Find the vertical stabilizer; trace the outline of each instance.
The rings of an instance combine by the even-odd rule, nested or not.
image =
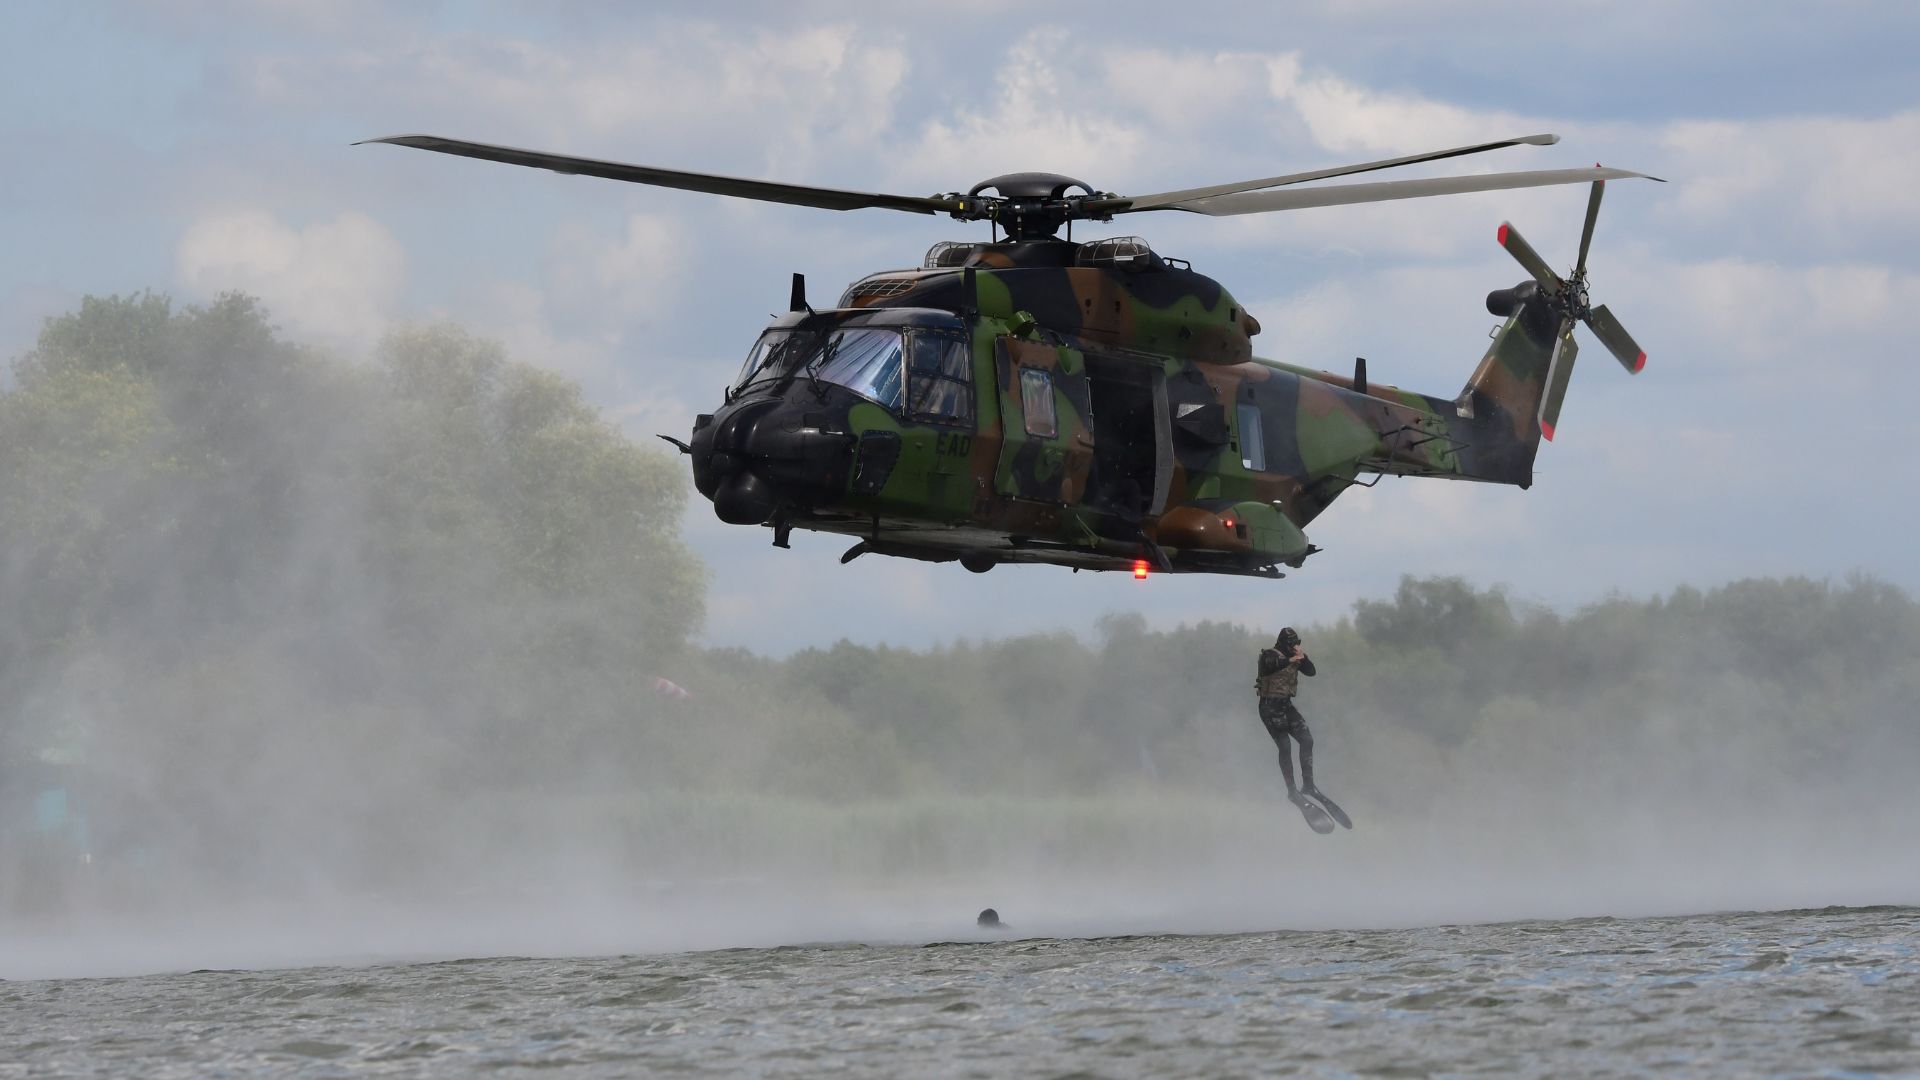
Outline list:
[[[1549,378],[1557,326],[1552,310],[1533,282],[1528,282],[1507,290],[1496,291],[1487,298],[1490,312],[1508,315],[1455,403],[1468,425],[1469,452],[1462,455],[1466,474],[1475,479],[1530,487],[1532,464],[1540,442],[1543,421],[1557,422],[1559,401],[1548,402]],[[1552,403],[1551,416],[1544,415],[1542,406]]]

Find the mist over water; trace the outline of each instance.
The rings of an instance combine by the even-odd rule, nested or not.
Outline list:
[[[243,297],[184,312],[150,297],[95,301],[50,325],[0,402],[0,978],[506,954],[598,954],[834,940],[935,940],[974,936],[973,913],[992,905],[1022,936],[1300,929],[1920,902],[1911,835],[1919,819],[1920,605],[1882,582],[1747,581],[1550,613],[1461,581],[1412,579],[1336,624],[1301,628],[1321,673],[1301,686],[1321,785],[1355,816],[1356,830],[1317,837],[1288,803],[1251,695],[1255,654],[1278,627],[1150,627],[1134,615],[1088,616],[1073,632],[914,651],[828,643],[781,661],[695,645],[705,573],[676,537],[688,490],[678,459],[631,444],[580,402],[577,390],[449,327],[404,332],[365,363],[327,357],[284,341]]]

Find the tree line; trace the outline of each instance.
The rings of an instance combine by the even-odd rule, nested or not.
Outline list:
[[[678,458],[633,443],[584,401],[579,388],[451,325],[396,330],[368,360],[341,358],[283,339],[258,301],[237,294],[187,308],[144,294],[92,299],[48,322],[0,398],[0,857],[50,774],[72,777],[90,794],[94,848],[155,852],[218,877],[290,844],[340,867],[405,865],[482,807],[537,802],[603,816],[681,793],[841,806],[913,799],[1270,798],[1279,786],[1273,751],[1251,708],[1255,656],[1274,630],[1214,622],[1157,628],[1128,613],[1052,633],[913,649],[839,641],[776,659],[698,644],[708,570],[678,536],[689,485]],[[1455,578],[1411,578],[1334,622],[1301,628],[1322,674],[1304,682],[1301,705],[1320,738],[1322,781],[1353,810],[1419,816],[1464,787],[1522,787],[1541,812],[1766,785],[1891,783],[1920,765],[1910,705],[1920,693],[1920,607],[1899,587],[1863,577],[1749,580],[1553,611]],[[661,674],[692,691],[684,701],[653,692]]]

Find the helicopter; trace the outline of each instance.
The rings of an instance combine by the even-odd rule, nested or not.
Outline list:
[[[981,181],[967,191],[917,197],[795,185],[591,159],[419,134],[364,140],[571,174],[832,210],[883,209],[989,223],[989,240],[937,242],[916,267],[871,273],[850,284],[831,306],[814,307],[803,274],[793,273],[787,311],[762,330],[715,411],[697,416],[689,439],[660,435],[690,459],[695,487],[725,523],[768,527],[782,549],[796,527],[854,538],[841,563],[869,554],[960,565],[979,574],[1003,564],[1050,564],[1091,571],[1206,573],[1278,578],[1316,552],[1303,530],[1344,491],[1391,474],[1528,486],[1541,437],[1552,441],[1577,353],[1572,327],[1582,322],[1631,374],[1643,369],[1647,356],[1607,307],[1591,305],[1585,265],[1607,180],[1659,178],[1615,168],[1574,168],[1312,186],[1314,182],[1524,145],[1553,145],[1559,137],[1545,133],[1286,175],[1142,195],[1116,195],[1060,173],[1016,172]],[[1255,357],[1251,342],[1262,326],[1221,284],[1131,235],[1073,242],[1071,224],[1157,210],[1224,216],[1582,182],[1591,186],[1576,263],[1561,277],[1507,222],[1495,236],[1530,277],[1486,297],[1488,312],[1504,319],[1459,395],[1443,399],[1371,381],[1362,358],[1348,376]]]

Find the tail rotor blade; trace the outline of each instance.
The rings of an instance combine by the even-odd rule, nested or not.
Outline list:
[[[1586,321],[1588,327],[1622,365],[1632,374],[1638,374],[1645,366],[1646,354],[1604,304],[1592,310]]]
[[[1546,383],[1537,416],[1541,433],[1549,442],[1554,439],[1561,409],[1579,348],[1571,336],[1572,322],[1568,321],[1561,324],[1546,375]]]
[[[1497,234],[1498,242],[1533,276],[1546,288],[1556,294],[1563,289],[1563,281],[1509,223],[1502,222]]]
[[[1585,271],[1588,253],[1604,191],[1604,181],[1595,181],[1592,187],[1574,273],[1577,278]]]

